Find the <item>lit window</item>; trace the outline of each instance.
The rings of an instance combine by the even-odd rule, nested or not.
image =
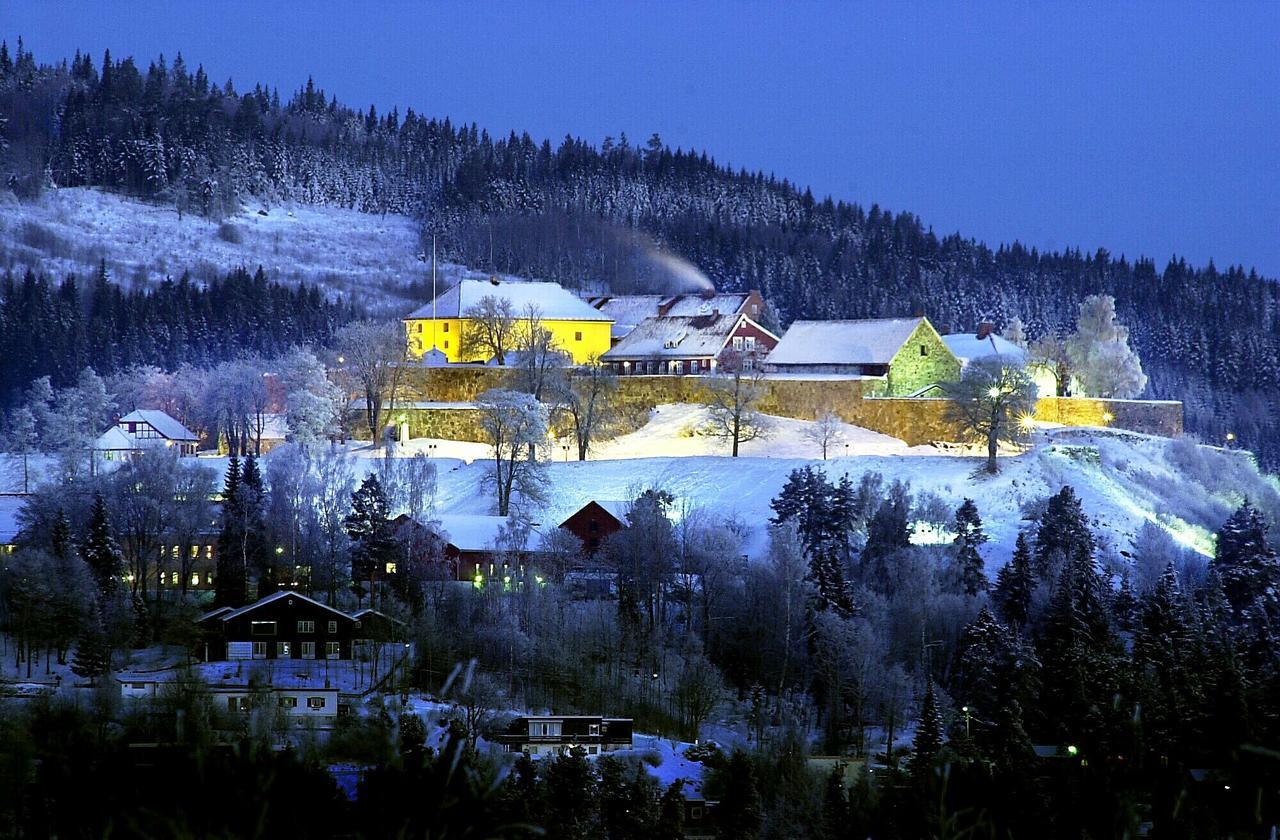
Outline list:
[[[198,572],[192,572],[190,584],[192,586],[198,586],[200,583],[200,576]]]
[[[277,658],[291,658],[291,643],[286,641],[281,641],[277,643]]]
[[[175,586],[179,585],[180,578],[179,573],[177,570],[171,572],[171,585]]]
[[[387,562],[385,565],[385,573],[389,575],[396,573],[397,566],[395,562]]]
[[[322,697],[309,697],[307,701],[308,708],[313,709],[322,709],[326,707],[326,698]]]
[[[297,698],[290,696],[283,696],[279,698],[279,706],[283,708],[297,708]]]
[[[276,635],[276,621],[251,621],[251,634],[257,636],[272,636]]]
[[[297,622],[297,633],[315,633],[315,621],[303,621],[301,620]]]

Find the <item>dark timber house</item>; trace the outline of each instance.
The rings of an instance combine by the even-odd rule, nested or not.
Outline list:
[[[632,747],[633,720],[628,718],[608,718],[596,716],[546,715],[515,718],[507,732],[497,738],[507,752],[522,752],[533,757],[560,754],[581,746],[590,755]]]
[[[352,659],[352,640],[361,634],[359,619],[293,591],[281,591],[237,609],[221,607],[202,616],[197,623],[204,635],[202,655],[205,661],[272,659],[314,659],[347,660]]]

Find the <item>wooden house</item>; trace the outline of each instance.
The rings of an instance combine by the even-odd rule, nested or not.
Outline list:
[[[593,500],[588,502],[559,524],[559,527],[574,535],[582,544],[584,554],[589,556],[597,553],[606,538],[628,526],[627,513],[630,506],[629,502],[613,500]]]
[[[281,591],[239,608],[221,607],[203,615],[197,622],[204,636],[201,653],[204,661],[296,659],[305,660],[349,660],[352,656],[352,641],[360,634],[360,621],[352,616],[293,591]]]
[[[583,747],[589,756],[615,750],[631,748],[633,740],[633,720],[628,718],[607,718],[598,716],[545,715],[519,717],[512,722],[507,731],[496,738],[506,752],[522,752],[533,757],[561,754],[576,747]]]
[[[684,316],[656,316],[640,322],[600,358],[618,375],[708,375],[729,360],[747,370],[758,367],[778,343],[779,338],[745,314],[715,312],[706,315]]]

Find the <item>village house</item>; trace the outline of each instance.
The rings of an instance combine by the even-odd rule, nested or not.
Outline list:
[[[510,585],[523,579],[527,564],[535,552],[541,534],[539,525],[533,522],[523,534],[507,517],[482,515],[444,515],[437,518],[440,536],[444,541],[444,554],[454,570],[459,581],[469,581],[478,587],[491,583]]]
[[[360,620],[294,591],[280,591],[240,608],[220,607],[202,616],[197,622],[203,636],[200,657],[205,661],[296,659],[301,660],[349,660],[352,656],[352,641],[360,632]]]
[[[870,381],[863,393],[885,396],[906,396],[921,395],[959,377],[961,365],[929,321],[923,316],[910,318],[794,322],[767,358],[767,369],[780,374],[831,375],[851,376]]]
[[[744,292],[717,292],[708,290],[702,292],[672,295],[639,295],[601,296],[588,298],[589,304],[612,319],[612,339],[615,344],[643,321],[652,317],[689,317],[716,314],[743,314],[759,322],[766,308],[759,290]]]
[[[144,451],[159,448],[169,448],[184,456],[194,454],[199,441],[198,436],[164,411],[137,409],[120,418],[115,425],[99,436],[92,446],[95,456],[105,461],[115,461],[135,457]]]
[[[662,316],[645,319],[600,358],[618,375],[660,374],[685,375],[711,374],[727,359],[734,359],[745,370],[757,369],[778,343],[778,337],[744,314],[714,312],[706,315],[684,316]]]
[[[977,360],[989,358],[999,358],[1004,365],[1026,366],[1028,373],[1037,386],[1037,393],[1041,396],[1053,396],[1057,389],[1057,378],[1047,366],[1034,362],[1027,349],[1017,345],[995,332],[993,322],[982,322],[976,332],[951,334],[942,337],[943,341],[964,367]],[[1078,392],[1074,378],[1068,385],[1069,393]]]
[[[531,307],[536,309],[542,326],[550,332],[555,347],[570,357],[575,364],[583,364],[609,350],[611,321],[607,316],[556,283],[544,282],[500,281],[495,280],[463,280],[405,318],[409,355],[419,361],[427,354],[438,361],[439,355],[430,352],[437,349],[449,363],[477,362],[488,363],[490,358],[463,358],[462,339],[465,334],[481,327],[472,315],[473,309],[487,296],[507,301],[517,322],[525,320]],[[517,350],[513,336],[511,351]]]
[[[522,752],[532,757],[562,754],[576,747],[582,747],[591,756],[615,750],[630,749],[633,742],[633,720],[628,718],[607,718],[598,716],[545,715],[517,717],[510,725],[506,732],[497,736],[497,742],[501,744],[506,752]]]
[[[225,682],[197,681],[199,688],[210,695],[214,708],[232,715],[248,715],[257,710],[280,712],[289,723],[297,726],[332,727],[339,715],[347,711],[340,704],[341,699],[339,689],[331,686],[303,684],[309,680],[282,679],[274,674],[271,682],[260,684],[244,679]],[[126,700],[153,700],[183,678],[170,670],[152,673],[122,673],[117,676],[122,698]]]
[[[607,537],[628,527],[627,513],[632,503],[615,500],[593,500],[588,502],[560,523],[559,527],[574,535],[582,543],[584,555],[590,556],[596,554]]]

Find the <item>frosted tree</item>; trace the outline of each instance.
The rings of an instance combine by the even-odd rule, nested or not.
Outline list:
[[[1129,346],[1129,330],[1116,320],[1115,299],[1108,295],[1092,295],[1080,303],[1076,333],[1066,342],[1073,373],[1088,396],[1125,399],[1136,397],[1146,388],[1147,379],[1137,355]]]
[[[518,356],[517,365],[517,380],[520,389],[530,394],[540,401],[546,400],[554,390],[552,386],[555,375],[566,360],[566,355],[560,348],[552,333],[543,323],[540,308],[531,303],[521,311],[520,319],[515,323],[512,335],[512,345]]]
[[[384,404],[393,405],[403,363],[407,353],[407,342],[401,325],[397,323],[382,323],[365,321],[348,324],[337,333],[337,345],[340,356],[340,363],[351,375],[364,395],[366,421],[375,449],[382,437]]]
[[[537,502],[544,497],[546,484],[545,465],[538,459],[537,452],[547,441],[549,419],[547,408],[530,394],[500,389],[492,389],[480,395],[476,401],[481,427],[491,446],[492,469],[486,479],[495,489],[498,516],[507,516],[517,495],[525,502]]]
[[[30,488],[30,480],[29,457],[35,450],[39,440],[35,416],[31,410],[25,406],[19,406],[11,411],[8,420],[5,438],[5,450],[20,459],[22,472],[22,493],[28,493]]]
[[[1006,326],[1002,334],[1004,338],[1020,348],[1025,348],[1029,345],[1025,330],[1025,326],[1020,317],[1014,316]]]
[[[338,423],[346,396],[328,377],[324,365],[308,348],[296,348],[276,361],[277,376],[286,393],[285,402],[286,420],[292,440],[302,446],[314,445],[332,435]]]
[[[1028,346],[1030,364],[1048,373],[1055,379],[1055,397],[1066,397],[1071,389],[1072,377],[1072,361],[1068,349],[1068,339],[1059,333],[1051,331],[1042,335]]]
[[[844,439],[843,424],[839,417],[831,410],[826,410],[811,424],[806,427],[803,433],[805,439],[817,446],[820,450],[823,460],[827,460],[829,449],[834,446],[838,446]]]
[[[985,357],[973,361],[965,368],[959,381],[947,385],[947,392],[952,399],[948,406],[948,418],[968,437],[985,443],[987,451],[986,471],[991,474],[998,472],[997,453],[1000,442],[1019,442],[1027,436],[1025,419],[1033,415],[1036,401],[1036,387],[1023,366],[1004,364],[998,357]]]

